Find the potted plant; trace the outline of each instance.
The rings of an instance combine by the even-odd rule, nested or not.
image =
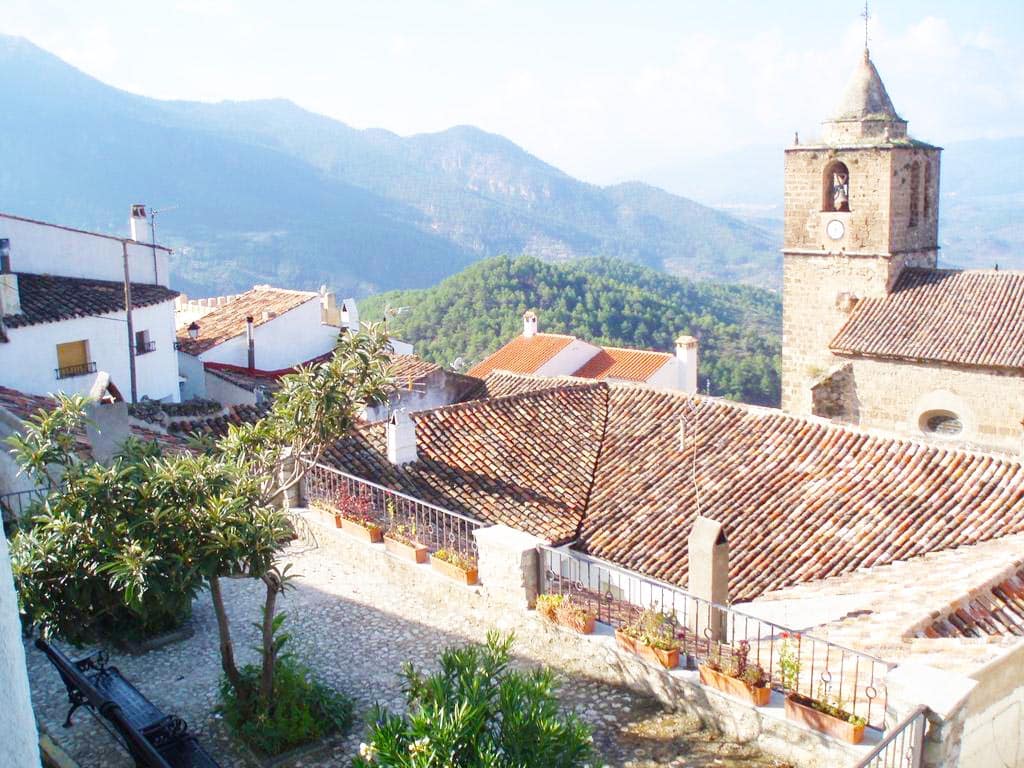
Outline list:
[[[536,603],[536,609],[539,615],[547,621],[551,623],[562,625],[582,634],[592,634],[595,628],[596,616],[578,601],[573,599],[571,595],[553,594],[543,594],[538,596]]]
[[[766,706],[770,699],[771,691],[767,674],[761,665],[749,661],[750,643],[744,640],[724,658],[720,648],[718,658],[709,658],[698,666],[701,683],[746,702],[758,706]]]
[[[615,634],[616,641],[619,647],[667,669],[675,668],[679,663],[681,642],[675,631],[675,617],[652,608],[643,611],[633,620],[616,629]]]
[[[315,500],[313,505],[332,516],[337,527],[347,534],[370,543],[380,543],[382,539],[383,529],[373,516],[373,506],[371,498],[363,493],[352,494],[345,487],[341,487],[330,502]]]
[[[457,551],[449,549],[441,549],[430,555],[430,562],[433,569],[438,571],[453,580],[468,585],[476,584],[478,577],[477,565],[473,559],[462,555]]]
[[[427,563],[428,553],[427,546],[420,543],[417,538],[415,522],[408,524],[392,524],[388,531],[384,534],[384,543],[387,551],[401,558],[419,564]]]
[[[829,694],[824,681],[820,682],[817,698],[810,698],[797,692],[800,668],[799,647],[800,635],[783,632],[779,664],[783,685],[788,692],[785,701],[785,711],[788,719],[852,744],[859,744],[863,738],[866,720],[858,715],[846,711],[844,701]]]

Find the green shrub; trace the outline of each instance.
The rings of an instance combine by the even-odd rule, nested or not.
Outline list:
[[[361,744],[360,755],[353,761],[355,767],[416,768],[439,766],[453,768],[576,768],[595,763],[596,757],[589,727],[573,714],[562,714],[555,696],[556,687],[553,673],[545,668],[522,672],[508,669],[513,635],[501,636],[491,632],[486,644],[447,649],[440,655],[440,672],[426,678],[407,663],[403,669],[408,706],[406,715],[394,715],[378,707],[373,713],[368,743]]]
[[[328,735],[345,731],[351,723],[352,704],[350,699],[316,681],[307,669],[291,656],[283,655],[277,661],[272,695],[269,706],[256,705],[256,710],[251,713],[241,705],[234,688],[223,678],[220,686],[221,702],[220,710],[233,731],[255,750],[267,756],[273,756],[314,741]],[[248,690],[259,690],[260,668],[254,665],[246,665],[239,671]]]

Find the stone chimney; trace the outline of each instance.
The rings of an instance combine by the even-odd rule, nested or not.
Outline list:
[[[680,382],[680,388],[690,394],[695,394],[698,389],[698,341],[694,336],[682,335],[676,339],[676,356],[681,364]]]
[[[387,452],[389,461],[397,466],[417,461],[418,456],[415,424],[405,410],[395,410],[388,419],[387,428]]]
[[[149,243],[150,238],[148,233],[147,218],[147,212],[144,204],[133,204],[131,207],[130,222],[130,236],[132,240]]]
[[[538,316],[531,310],[523,314],[523,336],[526,338],[531,338],[538,333]]]
[[[255,369],[255,357],[253,317],[251,315],[246,317],[247,358],[247,366],[250,370]]]
[[[729,595],[728,573],[729,569],[729,550],[724,528],[721,523],[699,515],[695,520],[688,539],[688,590],[690,594],[704,601],[724,606],[728,605]],[[710,639],[717,640],[725,636],[726,617],[724,613],[700,602],[688,616],[689,629],[698,633],[702,637],[710,635]]]
[[[17,274],[12,273],[10,255],[10,240],[3,237],[0,241],[0,318],[6,315],[18,314],[22,312],[20,302],[20,294]]]
[[[341,326],[340,309],[336,304],[336,297],[334,293],[327,290],[326,285],[321,285],[319,290],[321,301],[321,322],[328,325],[337,326]]]

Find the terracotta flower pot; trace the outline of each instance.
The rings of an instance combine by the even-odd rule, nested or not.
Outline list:
[[[851,744],[859,744],[863,738],[865,726],[861,724],[854,724],[820,711],[810,706],[810,700],[805,697],[791,694],[785,698],[785,712],[788,719],[797,722]]]
[[[433,569],[441,573],[447,577],[457,582],[467,585],[473,585],[477,583],[478,577],[478,570],[475,568],[465,570],[456,565],[431,555],[429,559]]]
[[[638,642],[637,645],[637,651],[640,657],[646,660],[659,665],[667,669],[672,669],[678,666],[680,657],[679,649],[674,649],[664,650]]]
[[[616,644],[621,648],[635,654],[644,659],[667,669],[678,667],[680,657],[679,649],[663,650],[647,645],[617,629],[615,633]]]
[[[425,545],[417,544],[409,544],[384,535],[383,539],[387,551],[402,559],[419,564],[423,564],[427,562],[428,550]]]
[[[380,543],[383,538],[383,532],[379,527],[375,526],[371,527],[352,520],[340,517],[340,515],[336,515],[336,520],[340,520],[340,527],[345,533],[363,541],[371,543]]]
[[[637,654],[637,643],[636,639],[618,629],[616,629],[614,634],[616,642],[619,648],[634,654]]]
[[[758,687],[752,686],[741,679],[735,678],[713,669],[706,665],[702,664],[698,666],[701,683],[747,703],[757,706],[765,706],[770,702],[771,690],[769,686]]]
[[[563,621],[559,621],[560,624],[582,634],[593,634],[595,627],[596,617],[592,614],[588,614],[582,619],[571,619]]]

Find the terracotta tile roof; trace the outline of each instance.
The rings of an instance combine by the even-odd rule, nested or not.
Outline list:
[[[611,379],[644,382],[674,357],[666,353],[643,350],[609,347],[604,347],[601,351],[576,371],[573,376],[591,379]]]
[[[3,320],[7,328],[15,328],[121,311],[125,308],[123,283],[115,281],[106,281],[58,276],[18,273],[18,283],[22,313],[14,315],[6,315]],[[132,283],[132,303],[134,309],[174,300],[178,292],[159,285]]]
[[[538,333],[531,337],[518,336],[467,371],[468,375],[480,378],[495,370],[503,370],[515,373],[530,374],[534,373],[542,366],[576,339],[571,336]]]
[[[569,384],[577,384],[588,383],[583,379],[564,377],[553,377],[520,375],[502,371],[493,371],[480,381],[479,385],[465,394],[464,401],[503,397],[565,386]]]
[[[1020,568],[1003,580],[940,617],[929,626],[919,632],[919,636],[932,638],[943,637],[973,637],[1024,636],[1024,568]]]
[[[227,434],[230,425],[240,425],[254,422],[263,417],[270,408],[268,403],[253,405],[244,404],[228,406],[225,412],[211,416],[203,416],[185,419],[178,419],[171,421],[167,424],[167,431],[173,435],[189,436],[195,433],[212,435],[218,437]]]
[[[490,522],[507,524],[555,540],[572,539],[583,514],[592,478],[606,409],[607,392],[590,386],[560,388],[542,393],[532,393],[480,403],[461,404],[412,414],[417,430],[419,461],[397,469],[387,460],[385,426],[382,422],[362,426],[330,449],[324,460],[349,472],[401,490],[428,502]]]
[[[10,388],[0,386],[0,406],[6,409],[19,419],[24,420],[41,410],[48,411],[56,407],[56,402],[52,397],[27,394]],[[133,424],[130,427],[132,434],[140,440],[159,443],[162,449],[170,453],[176,453],[188,450],[186,442],[175,436]],[[77,450],[87,453],[90,449],[84,431],[76,435]]]
[[[1014,272],[907,269],[902,272],[890,294],[883,298],[862,300],[847,322],[831,342],[831,349],[838,354],[863,355],[955,363],[961,365],[1024,369],[1024,272]]]
[[[350,472],[481,519],[504,522],[563,543],[572,540],[587,553],[683,586],[687,576],[687,537],[697,512],[697,497],[691,477],[695,450],[701,513],[725,523],[731,545],[730,589],[734,600],[749,599],[767,591],[1024,531],[1024,467],[1008,458],[874,435],[854,428],[714,399],[691,400],[685,394],[595,381],[471,403],[415,414],[421,461],[398,470],[387,463],[382,424],[340,441],[331,455],[334,463]],[[680,451],[680,420],[686,418],[685,445]]]
[[[179,328],[177,334],[180,350],[196,356],[228,340],[246,332],[246,317],[252,316],[255,327],[318,297],[317,293],[276,288],[269,286],[256,286],[251,290],[241,294],[234,300],[213,310],[196,321],[200,328],[199,338],[193,340],[189,338],[186,327]],[[271,314],[267,320],[262,319],[265,312]]]
[[[432,374],[442,370],[437,364],[425,360],[414,354],[401,355],[397,354],[391,356],[391,366],[390,373],[394,378],[397,389],[410,389],[414,383],[424,380]]]

